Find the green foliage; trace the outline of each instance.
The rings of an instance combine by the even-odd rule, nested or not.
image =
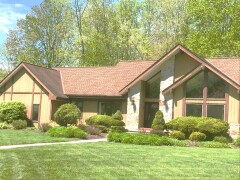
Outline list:
[[[166,136],[167,134],[162,130],[156,130],[152,129],[150,132],[150,134],[154,134],[160,136]]]
[[[161,137],[156,135],[150,134],[139,134],[121,133],[111,133],[113,132],[109,133],[107,137],[109,142],[117,142],[129,144],[147,145],[160,146],[164,146],[162,145],[169,146],[187,146],[190,144],[186,141],[180,141],[176,139],[172,139],[165,136]]]
[[[107,133],[108,132],[108,128],[106,127],[101,125],[97,125],[97,126],[101,131],[103,133]]]
[[[88,134],[93,135],[100,135],[102,131],[96,126],[94,125],[88,125],[90,126],[86,126],[85,130]]]
[[[238,136],[237,139],[234,140],[233,144],[240,147],[240,136]]]
[[[78,107],[74,104],[73,104],[67,103],[69,104],[65,104],[61,105],[55,113],[54,115],[54,119],[59,125],[63,126],[67,126],[68,124],[72,124],[72,125],[76,124],[81,114],[81,112]]]
[[[199,147],[214,148],[230,148],[228,144],[224,143],[217,142],[211,141],[206,141],[202,142],[198,142],[197,146]]]
[[[223,136],[215,136],[213,140],[213,141],[227,144],[228,142],[227,138]]]
[[[183,132],[186,136],[187,139],[192,132],[196,132],[198,131],[203,133],[207,136],[207,140],[211,140],[216,136],[226,136],[229,127],[228,123],[221,120],[207,117],[194,117],[188,116],[190,117],[179,117],[170,121],[167,123],[166,124],[167,128],[173,130],[178,130]]]
[[[8,124],[7,122],[0,122],[0,129],[12,129],[13,128],[12,124]]]
[[[27,121],[25,120],[16,120],[12,122],[12,124],[13,128],[18,130],[21,129],[25,129],[27,126]]]
[[[206,139],[206,135],[204,133],[198,132],[195,132],[191,133],[191,135],[189,137],[190,140],[195,141],[204,141]]]
[[[86,124],[91,125],[99,125],[104,126],[108,128],[110,128],[112,126],[125,126],[125,123],[123,121],[115,120],[110,116],[104,115],[96,115],[92,116],[86,119]]]
[[[116,111],[116,113],[112,115],[112,118],[116,120],[123,120],[123,118],[122,114],[120,110]]]
[[[8,123],[12,123],[13,121],[21,119],[26,120],[27,118],[26,111],[26,107],[23,103],[19,102],[4,102],[0,103],[0,121],[4,121]]]
[[[51,128],[52,128],[50,124],[51,123],[44,123],[40,124],[41,125],[37,128],[42,132],[46,132]]]
[[[110,131],[111,132],[116,132],[121,133],[122,132],[126,132],[126,129],[122,126],[111,126]]]
[[[153,130],[164,130],[165,128],[165,122],[164,120],[162,111],[158,110],[155,115],[155,118],[153,119],[152,126],[151,126]]]
[[[175,131],[170,132],[169,137],[180,140],[184,140],[185,138],[185,134],[183,132],[174,130]]]
[[[85,139],[86,137],[86,133],[83,131],[77,128],[69,127],[57,127],[49,129],[48,134],[52,137],[61,137],[72,138],[76,138]]]

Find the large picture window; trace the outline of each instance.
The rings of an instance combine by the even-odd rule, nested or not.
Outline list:
[[[160,90],[160,73],[156,75],[146,82],[146,98],[159,98]]]
[[[200,116],[211,117],[219,119],[226,120],[225,115],[225,110],[227,106],[227,102],[226,97],[227,99],[226,91],[227,89],[225,81],[213,73],[207,70],[201,72],[186,82],[185,87],[185,93],[186,91],[185,98],[185,115],[188,116]]]
[[[117,110],[118,110],[122,111],[122,107],[121,109],[122,103],[120,102],[99,102],[99,114],[112,116]]]

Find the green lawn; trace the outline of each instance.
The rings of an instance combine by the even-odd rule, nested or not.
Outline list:
[[[46,133],[42,133],[31,130],[0,130],[0,146],[7,145],[26,144],[38,143],[43,142],[58,142],[69,141],[73,139],[65,138],[57,138],[48,136]]]
[[[30,147],[0,150],[0,179],[22,179],[26,180],[51,179],[67,179],[71,180],[78,179],[155,179],[217,179],[221,180],[224,179],[239,180],[240,172],[240,153],[239,149],[224,149],[204,148],[153,146],[133,145],[103,142],[97,143],[84,143],[72,145],[58,145],[35,147]]]

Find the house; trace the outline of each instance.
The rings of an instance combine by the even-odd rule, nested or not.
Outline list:
[[[158,61],[121,61],[117,65],[109,67],[71,67],[50,69],[26,63],[22,63],[11,72],[0,84],[0,101],[20,101],[26,104],[28,117],[36,124],[46,123],[50,121],[59,106],[68,102],[75,102],[82,112],[81,118],[83,121],[88,117],[98,113],[111,115],[118,109],[122,111],[127,130],[136,130],[142,127],[148,128],[150,127],[156,111],[159,109],[163,111],[165,120],[167,121],[180,116],[207,116],[217,118],[229,122],[230,126],[230,131],[233,135],[239,133],[240,121],[240,58],[223,58],[205,59],[200,57],[183,46],[178,45],[169,52]]]

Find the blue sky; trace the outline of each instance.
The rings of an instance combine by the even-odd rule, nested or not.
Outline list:
[[[14,29],[16,26],[17,19],[22,18],[24,18],[27,13],[28,15],[31,11],[31,7],[36,6],[34,5],[38,5],[44,0],[0,0],[0,45],[1,47],[4,43],[7,37],[7,33],[9,29]]]

